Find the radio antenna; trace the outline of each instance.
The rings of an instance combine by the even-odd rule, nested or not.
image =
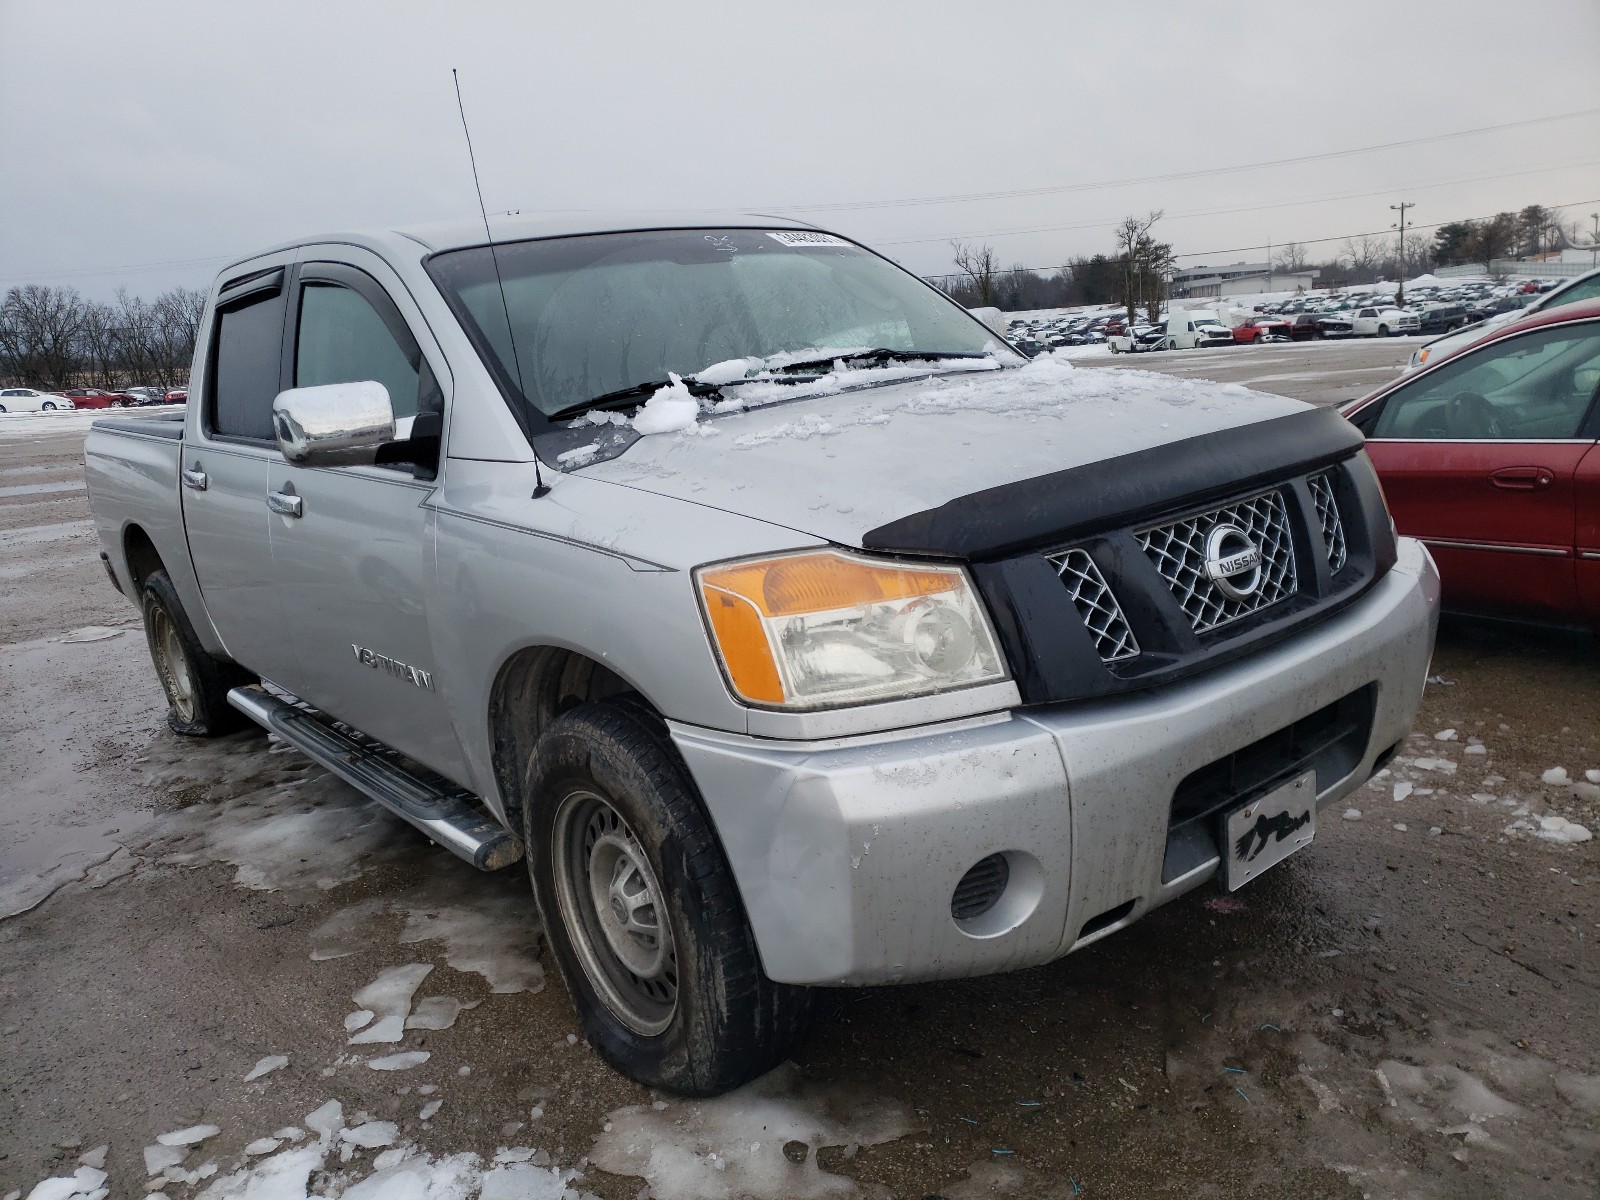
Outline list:
[[[483,198],[470,133],[462,99],[457,70],[452,67],[452,76],[469,156],[469,161],[502,306],[508,341],[511,349],[518,390],[522,397],[523,403],[527,403],[518,349],[509,314],[509,309],[495,243],[490,229],[487,211]],[[543,482],[538,451],[534,447],[534,463],[536,482],[533,498],[539,498],[549,493],[551,488]]]

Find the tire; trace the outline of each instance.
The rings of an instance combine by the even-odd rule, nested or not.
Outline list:
[[[1389,327],[1385,324],[1380,324],[1377,329],[1377,336],[1381,338],[1389,336]]]
[[[617,1070],[644,1085],[696,1096],[717,1095],[756,1077],[789,1058],[809,1029],[814,994],[808,989],[773,983],[764,974],[733,876],[685,765],[658,717],[639,703],[620,699],[576,706],[552,722],[539,738],[526,773],[524,829],[530,875],[552,951],[589,1041]]]
[[[140,598],[150,655],[169,703],[168,726],[182,736],[209,738],[231,733],[250,724],[249,719],[228,704],[226,694],[233,687],[253,682],[255,678],[239,667],[213,658],[201,645],[165,569],[157,569],[146,578]]]
[[[41,404],[41,411],[56,411],[58,407],[54,402],[45,402]]]
[[[8,411],[4,405],[0,403],[0,414],[4,414]]]

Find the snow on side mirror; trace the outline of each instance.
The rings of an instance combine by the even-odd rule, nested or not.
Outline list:
[[[396,437],[393,407],[385,385],[371,380],[289,389],[278,394],[273,401],[273,427],[278,447],[290,463],[306,466],[373,465],[379,448]]]

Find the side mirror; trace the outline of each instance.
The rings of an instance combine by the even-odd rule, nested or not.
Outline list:
[[[273,401],[272,421],[278,447],[290,463],[306,466],[374,465],[379,448],[395,439],[395,419],[389,395],[385,386],[372,380],[289,389],[278,394]]]

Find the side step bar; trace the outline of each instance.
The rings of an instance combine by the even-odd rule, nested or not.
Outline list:
[[[227,702],[267,730],[280,736],[334,774],[389,809],[443,847],[480,870],[494,871],[521,860],[523,853],[522,843],[487,811],[476,796],[438,777],[410,770],[398,755],[373,740],[360,740],[330,725],[309,711],[283,701],[260,687],[249,686],[230,689]]]

